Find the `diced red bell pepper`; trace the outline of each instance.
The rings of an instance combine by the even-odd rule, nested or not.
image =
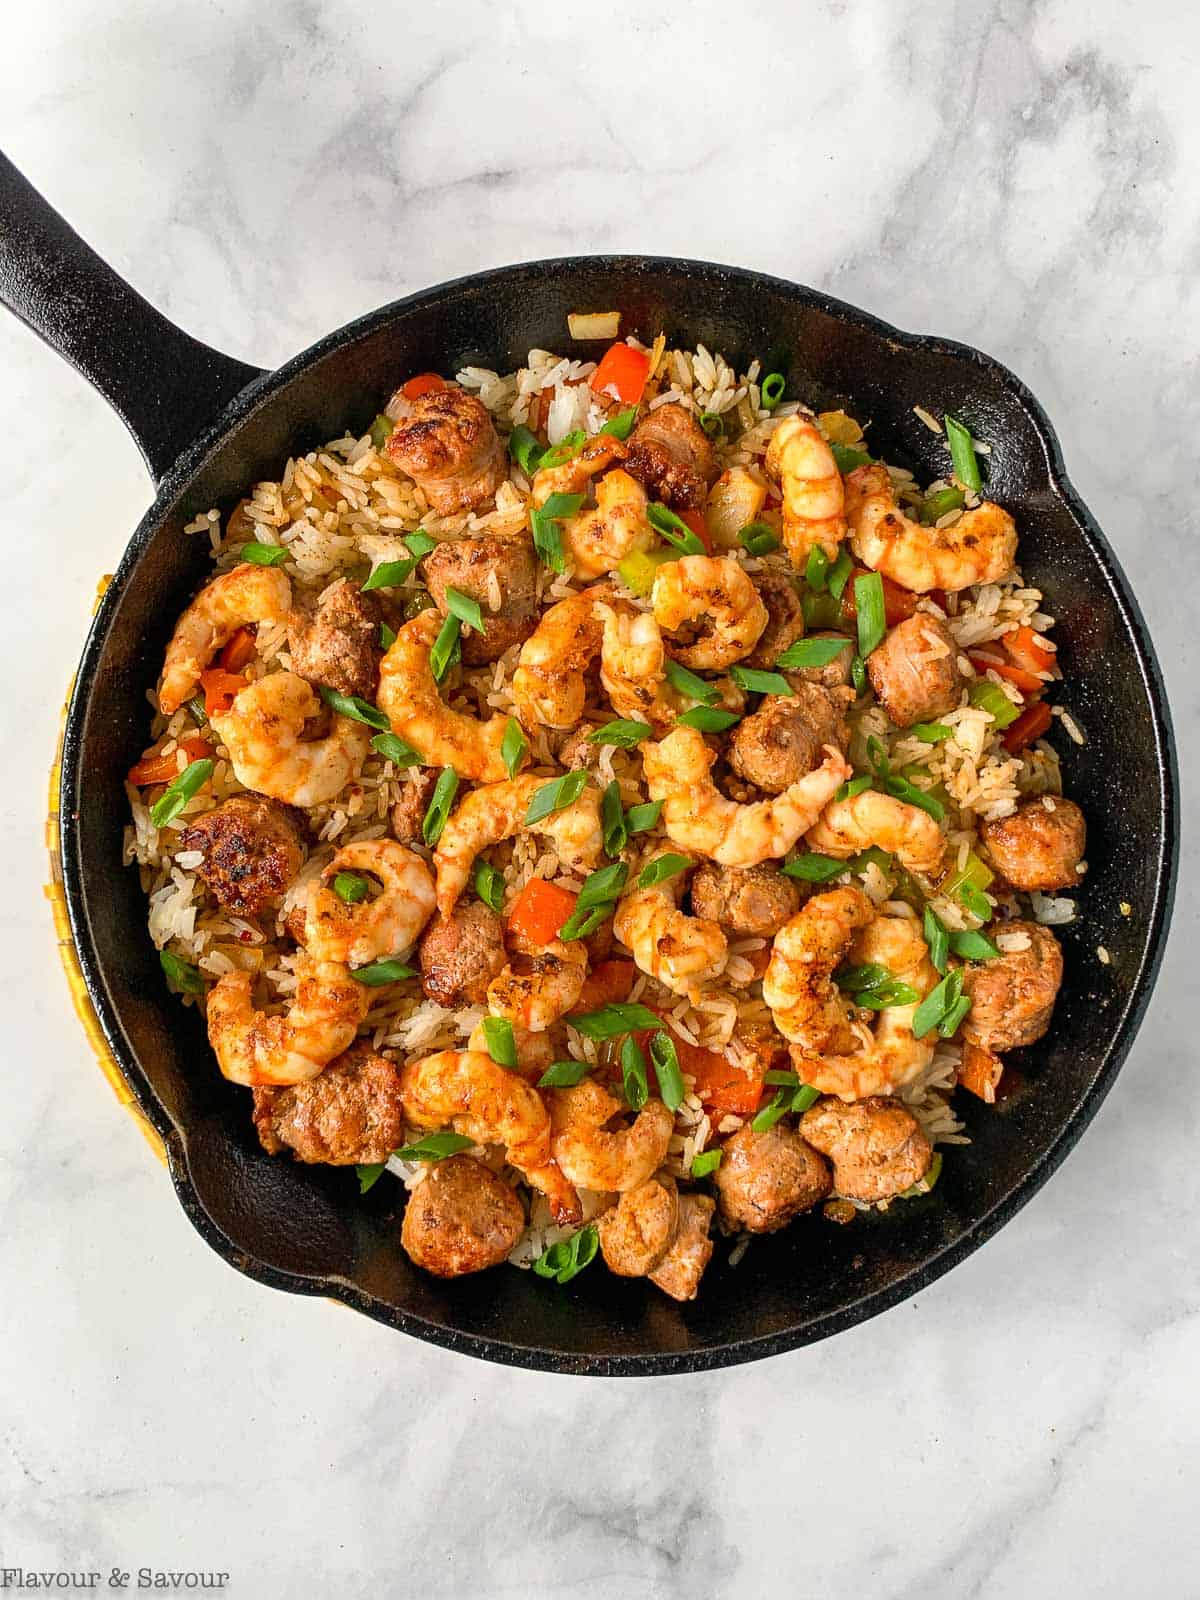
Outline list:
[[[1004,1068],[1002,1060],[991,1052],[968,1042],[964,1042],[961,1062],[958,1074],[958,1084],[988,1104],[994,1104],[997,1090]]]
[[[698,510],[679,511],[680,518],[702,543],[707,554],[711,556],[714,548],[712,539],[708,529],[704,513]]]
[[[400,393],[405,400],[411,402],[426,394],[446,388],[445,380],[435,373],[427,372],[413,377],[402,385]]]
[[[1057,653],[1052,645],[1028,626],[1022,625],[1001,636],[1000,643],[1014,664],[1032,674],[1036,674],[1054,669]]]
[[[726,1115],[750,1116],[755,1112],[761,1099],[767,1062],[757,1055],[750,1063],[735,1062],[723,1053],[711,1051],[676,1040],[681,1070],[695,1079],[695,1092],[710,1116],[717,1120]]]
[[[215,715],[221,715],[229,711],[237,695],[246,685],[247,680],[243,674],[229,672],[220,667],[213,667],[201,674],[200,681],[205,696],[205,712],[210,719]]]
[[[519,894],[508,919],[508,926],[511,931],[537,945],[545,945],[554,940],[575,909],[577,898],[575,894],[543,879],[535,877],[528,881]]]
[[[583,1013],[599,1009],[608,1004],[626,1001],[632,988],[636,970],[633,961],[615,959],[597,963],[587,975],[579,998],[572,1010]]]
[[[890,628],[914,615],[919,597],[881,574],[883,589],[886,625]],[[857,620],[857,609],[854,590],[855,579],[868,575],[869,569],[855,566],[847,582],[841,598],[841,612],[843,621],[854,624]]]
[[[609,347],[590,380],[590,386],[598,395],[615,391],[617,398],[625,405],[638,404],[641,400],[650,371],[650,357],[648,353],[638,350],[621,340]]]
[[[1036,694],[1045,687],[1043,681],[1035,674],[989,652],[969,651],[968,657],[980,675],[985,676],[990,671],[994,671],[1001,677],[1012,683],[1025,694]]]
[[[1042,736],[1050,727],[1052,720],[1050,708],[1044,701],[1037,701],[1027,707],[1002,735],[1001,741],[1006,751],[1012,755],[1017,755]]]
[[[256,646],[256,638],[255,631],[249,627],[240,627],[228,640],[218,659],[218,666],[229,673],[240,673],[254,657]]]
[[[139,787],[173,781],[180,771],[176,749],[168,754],[160,753],[144,756],[128,771],[128,781]],[[190,762],[207,757],[211,754],[211,745],[197,734],[178,741],[178,748],[182,748]]]

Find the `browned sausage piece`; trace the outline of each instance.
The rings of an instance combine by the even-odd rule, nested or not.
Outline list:
[[[489,983],[507,964],[502,924],[498,915],[480,901],[459,903],[448,919],[437,913],[419,940],[418,955],[425,995],[444,1007],[452,1009],[484,1002]]]
[[[934,617],[919,612],[893,628],[865,663],[872,688],[893,723],[904,729],[920,721],[929,721],[957,707],[963,681],[957,665],[958,646],[945,623]]]
[[[407,778],[391,811],[392,833],[399,843],[411,846],[423,844],[423,825],[440,773],[437,768],[415,768]]]
[[[768,569],[755,574],[753,580],[759,595],[768,613],[768,622],[752,653],[745,657],[744,665],[753,668],[768,669],[773,667],[779,655],[804,635],[803,611],[797,591],[785,574]]]
[[[726,755],[733,770],[749,783],[775,796],[822,764],[824,745],[833,744],[844,750],[849,738],[845,715],[849,690],[827,690],[812,683],[798,682],[794,696],[768,695],[757,710],[734,727]]]
[[[403,1112],[400,1093],[400,1071],[393,1061],[377,1053],[364,1039],[333,1060],[318,1076],[287,1088],[254,1088],[253,1118],[262,1146],[273,1155],[289,1148],[300,1162],[340,1165],[383,1162],[403,1141]]]
[[[851,683],[852,667],[854,652],[852,641],[843,634],[827,631],[818,631],[807,636],[813,640],[838,639],[844,646],[831,661],[822,666],[787,670],[785,674],[793,687],[804,681],[834,691],[848,687]]]
[[[661,1263],[649,1273],[650,1281],[674,1299],[682,1302],[696,1298],[701,1277],[713,1253],[713,1244],[708,1235],[715,1208],[713,1200],[708,1195],[689,1193],[679,1196],[679,1223],[676,1235]]]
[[[800,908],[802,897],[800,886],[767,863],[747,868],[726,867],[705,860],[695,871],[691,884],[692,910],[696,916],[717,922],[729,932],[744,936],[772,937]]]
[[[652,499],[658,499],[677,510],[699,510],[705,506],[708,485],[716,477],[717,469],[712,444],[689,411],[677,403],[668,403],[650,412],[639,422],[630,435],[625,466],[627,471],[645,487]]]
[[[837,1194],[848,1199],[873,1202],[894,1197],[924,1177],[932,1158],[931,1146],[915,1117],[898,1101],[877,1095],[849,1104],[833,1097],[823,1097],[801,1117],[800,1132],[804,1139],[834,1162],[833,1187]]]
[[[474,509],[493,495],[508,473],[505,452],[489,413],[479,400],[456,386],[424,394],[412,403],[410,416],[396,425],[385,446],[387,455],[420,486],[433,510],[442,515]]]
[[[538,614],[536,594],[537,567],[530,538],[523,535],[509,539],[490,536],[444,541],[426,557],[423,570],[429,591],[442,616],[447,616],[446,589],[451,586],[479,603],[485,626],[484,635],[464,627],[461,637],[463,662],[471,666],[495,661],[510,647],[527,639],[536,625]]]
[[[374,597],[346,578],[330,584],[322,593],[311,613],[299,608],[293,609],[288,618],[288,638],[294,671],[306,679],[347,696],[357,696],[373,702],[378,686],[378,670],[382,652],[380,637],[381,611]]]
[[[1060,945],[1049,929],[1031,921],[1014,920],[992,928],[992,937],[1004,937],[1005,944],[1027,940],[1021,949],[1004,951],[999,957],[965,969],[963,993],[973,1001],[962,1027],[965,1039],[996,1054],[1033,1044],[1046,1033],[1063,975],[1063,959]]]
[[[722,1220],[731,1229],[757,1233],[774,1232],[831,1194],[832,1180],[827,1162],[794,1130],[780,1123],[762,1132],[755,1132],[748,1122],[725,1142],[723,1160],[713,1176]]]
[[[1075,803],[1060,796],[1043,796],[1020,805],[1011,816],[983,824],[980,835],[996,867],[1015,889],[1045,891],[1078,886],[1080,878],[1077,868],[1085,853],[1086,827],[1082,811]]]
[[[219,904],[241,915],[256,915],[282,895],[304,863],[306,848],[301,816],[280,801],[253,794],[243,794],[230,798],[189,824],[180,838],[183,850],[202,852],[203,859],[196,869]]]
[[[597,1225],[601,1251],[606,1264],[615,1275],[630,1277],[646,1277],[662,1262],[678,1231],[680,1204],[675,1182],[665,1176],[650,1179],[620,1195],[618,1204],[600,1217]]]
[[[501,1264],[513,1249],[525,1225],[523,1207],[513,1189],[471,1156],[462,1153],[437,1163],[408,1199],[401,1230],[401,1244],[414,1264],[439,1277],[448,1278],[476,1272]]]

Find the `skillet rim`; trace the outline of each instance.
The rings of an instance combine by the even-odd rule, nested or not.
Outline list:
[[[1112,1087],[1145,1015],[1165,950],[1179,859],[1179,778],[1172,724],[1162,673],[1140,607],[1107,539],[1070,480],[1055,429],[1039,400],[1009,368],[977,348],[934,335],[911,333],[846,302],[800,283],[745,268],[687,258],[633,255],[588,255],[537,259],[466,274],[400,298],[354,319],[243,388],[181,454],[159,483],[153,501],[133,532],[93,618],[73,684],[64,726],[59,797],[59,849],[68,918],[81,972],[106,1041],[142,1110],[164,1140],[173,1185],[183,1210],[202,1237],[227,1263],[249,1278],[289,1292],[330,1297],[384,1324],[433,1344],[502,1365],[557,1373],[602,1376],[654,1376],[713,1370],[797,1349],[847,1329],[919,1293],[980,1247],[1038,1192],[1076,1144]],[[446,304],[460,293],[515,276],[557,276],[583,271],[629,276],[673,272],[711,281],[736,282],[747,294],[770,292],[915,352],[948,358],[988,372],[1028,415],[1045,454],[1049,487],[1073,520],[1113,597],[1132,643],[1151,716],[1162,840],[1154,869],[1154,898],[1135,975],[1098,1075],[1077,1108],[1007,1195],[948,1244],[894,1282],[791,1329],[689,1350],[591,1355],[505,1341],[448,1329],[374,1299],[343,1278],[287,1274],[249,1257],[216,1227],[201,1205],[187,1169],[183,1138],[163,1108],[125,1036],[104,980],[104,959],[92,939],[84,889],[75,802],[83,772],[83,730],[95,673],[104,656],[113,612],[124,586],[182,488],[231,429],[318,360],[383,327],[405,309]]]

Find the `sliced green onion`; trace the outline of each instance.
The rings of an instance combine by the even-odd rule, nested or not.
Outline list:
[[[154,827],[161,829],[173,821],[211,776],[214,769],[214,761],[209,758],[202,758],[190,763],[171,783],[151,808],[150,816]]]
[[[390,731],[390,724],[388,718],[380,709],[358,696],[347,696],[325,686],[320,686],[319,691],[322,699],[338,714],[385,732]]]
[[[200,696],[196,696],[187,702],[187,708],[194,721],[201,727],[207,725],[209,719],[206,713],[203,700]]]
[[[549,816],[563,810],[577,801],[587,784],[589,775],[586,769],[579,769],[544,784],[535,790],[530,800],[524,820],[525,826],[531,826]]]
[[[602,834],[605,853],[611,857],[617,857],[625,847],[628,836],[627,823],[623,808],[619,782],[613,780],[606,787],[601,796],[601,814]]]
[[[767,524],[752,522],[745,525],[737,535],[738,541],[751,556],[760,557],[778,548],[781,542],[779,534]]]
[[[638,888],[647,888],[666,881],[678,875],[693,864],[691,857],[669,852],[657,857],[646,866],[638,876]]]
[[[707,1176],[716,1171],[720,1165],[723,1157],[723,1151],[719,1147],[698,1153],[693,1159],[690,1170],[690,1176],[697,1178]]]
[[[945,814],[945,807],[935,795],[919,788],[909,780],[898,774],[889,774],[883,781],[883,787],[888,794],[926,812],[937,821],[941,821]]]
[[[930,1164],[924,1177],[900,1193],[898,1198],[906,1199],[919,1197],[930,1192],[936,1184],[943,1168],[943,1157],[941,1151],[934,1151]]]
[[[412,574],[418,562],[418,558],[412,557],[408,559],[381,563],[373,569],[362,585],[362,592],[383,588],[396,587],[404,583]]]
[[[875,963],[868,963],[863,965],[841,969],[835,976],[839,989],[851,996],[856,1004],[872,1010],[879,1010],[915,1004],[922,998],[916,989],[898,979],[890,970]]]
[[[397,960],[383,960],[351,970],[351,976],[357,981],[367,987],[378,987],[416,977],[416,969]]]
[[[460,634],[462,625],[459,617],[452,613],[444,618],[441,627],[430,651],[429,662],[432,674],[436,682],[441,683],[452,665],[458,662],[461,656]]]
[[[387,1163],[375,1163],[371,1164],[357,1164],[356,1173],[359,1183],[360,1197],[368,1192],[374,1185],[385,1169]]]
[[[397,636],[395,631],[385,622],[380,622],[379,633],[380,645],[385,651],[389,650],[395,642]]]
[[[404,740],[393,733],[387,732],[373,736],[370,743],[373,750],[398,768],[403,768],[423,764],[423,757]]]
[[[515,1068],[518,1063],[515,1035],[512,1022],[506,1018],[488,1016],[483,1019],[481,1026],[488,1053],[497,1064],[507,1068]]]
[[[848,638],[805,638],[797,641],[787,648],[776,660],[776,666],[788,669],[820,668],[830,663],[851,646]]]
[[[1020,708],[1013,703],[999,685],[986,677],[979,677],[971,681],[968,690],[968,697],[971,705],[983,710],[992,717],[994,726],[998,731],[1006,728],[1020,716]]]
[[[954,969],[946,975],[919,1005],[913,1017],[912,1031],[915,1038],[922,1038],[939,1026],[947,1015],[956,1005],[961,995],[963,976],[961,969]]]
[[[539,469],[548,469],[563,465],[575,457],[586,441],[587,435],[582,430],[572,430],[559,443],[547,449],[538,463]]]
[[[683,1102],[686,1093],[675,1044],[668,1032],[659,1030],[651,1039],[649,1046],[650,1057],[654,1067],[661,1098],[671,1112],[677,1111]]]
[[[204,992],[205,986],[204,980],[199,968],[187,962],[168,950],[164,949],[159,952],[160,965],[165,975],[182,992],[190,994],[199,994]]]
[[[952,932],[949,937],[950,949],[961,958],[976,961],[996,959],[1001,955],[997,945],[981,931],[973,930]]]
[[[847,582],[853,570],[853,563],[848,551],[843,547],[829,570],[827,580],[827,588],[834,599],[840,601]]]
[[[458,774],[451,768],[444,768],[439,776],[422,824],[422,835],[425,843],[432,847],[439,840],[459,785]]]
[[[794,1094],[792,1100],[791,1109],[794,1113],[801,1114],[812,1106],[820,1097],[820,1091],[808,1084],[801,1084]]]
[[[949,949],[949,932],[933,908],[927,905],[924,910],[923,927],[931,963],[939,973],[946,974]]]
[[[626,440],[633,429],[637,418],[637,406],[631,406],[624,409],[605,423],[599,431],[622,441]]]
[[[505,885],[503,875],[493,866],[480,857],[476,862],[473,878],[473,887],[478,898],[492,910],[498,913],[502,910],[505,894]]]
[[[643,1109],[649,1096],[648,1067],[645,1055],[635,1038],[631,1034],[623,1041],[620,1052],[624,1096],[628,1105],[636,1113]]]
[[[806,588],[801,596],[801,605],[806,630],[831,630],[839,628],[842,624],[840,602],[828,593],[818,593]]]
[[[807,882],[820,883],[827,882],[848,869],[848,862],[818,853],[805,853],[784,864],[781,870],[785,875]]]
[[[569,942],[589,936],[597,930],[612,913],[614,904],[610,902],[586,910],[576,909],[559,930],[558,939],[562,942]]]
[[[549,1066],[538,1081],[537,1088],[570,1087],[577,1085],[591,1071],[590,1064],[586,1061],[569,1059],[554,1062]]]
[[[991,919],[992,908],[984,893],[993,880],[994,874],[982,859],[971,850],[963,867],[955,872],[941,887],[941,893],[956,899],[981,920],[985,922]]]
[[[469,1148],[475,1143],[471,1138],[451,1131],[431,1133],[411,1144],[396,1150],[393,1154],[401,1160],[435,1162]]]
[[[949,1009],[938,1026],[939,1035],[944,1039],[952,1038],[971,1008],[972,1002],[970,996],[962,995]]]
[[[825,588],[831,560],[822,546],[814,545],[807,560],[805,572],[805,582],[815,592],[822,592]]]
[[[730,667],[730,676],[739,687],[751,692],[788,696],[794,696],[794,691],[783,674],[750,668],[738,664]]]
[[[932,525],[949,512],[962,507],[965,503],[965,496],[962,490],[954,488],[948,488],[926,495],[920,510],[920,521],[926,525]]]
[[[707,553],[703,543],[681,518],[661,503],[653,502],[647,508],[646,516],[650,524],[661,537],[684,553],[703,555]]]
[[[783,398],[786,387],[786,380],[783,374],[776,372],[771,372],[764,377],[760,386],[761,403],[764,409],[773,410]]]
[[[854,579],[854,591],[857,613],[859,652],[864,661],[882,641],[886,633],[885,604],[882,577],[878,572],[872,572]]]
[[[872,774],[863,773],[841,784],[835,794],[835,799],[840,801],[852,798],[872,787],[874,779]]]
[[[656,801],[637,805],[629,809],[625,814],[625,822],[628,835],[633,836],[650,830],[657,824],[663,808],[664,801]]]
[[[448,612],[457,617],[477,633],[486,634],[486,628],[479,603],[476,599],[451,586],[446,586],[444,598]]]
[[[792,1095],[789,1090],[780,1088],[768,1104],[755,1115],[750,1123],[754,1132],[765,1132],[772,1127],[790,1110]]]
[[[870,463],[871,457],[864,451],[858,448],[839,444],[832,444],[830,448],[836,467],[840,473],[845,474]]]
[[[561,520],[576,515],[583,503],[583,494],[553,493],[543,505],[530,511],[530,523],[534,546],[542,560],[556,572],[565,572],[566,560],[562,542]]]
[[[963,423],[948,413],[943,417],[955,475],[967,490],[978,491],[983,486],[971,432]]]
[[[525,424],[519,424],[513,429],[508,441],[508,452],[510,457],[521,469],[526,476],[531,478],[542,462],[543,451],[532,431]]]
[[[704,704],[711,704],[717,699],[719,691],[715,685],[711,684],[686,668],[672,658],[668,658],[665,663],[666,677],[674,689],[680,694]]]
[[[637,1031],[658,1029],[661,1019],[652,1011],[640,1004],[613,1002],[590,1012],[568,1016],[567,1022],[586,1037],[597,1039],[606,1039]]]
[[[516,776],[528,748],[528,744],[520,725],[515,719],[510,717],[507,722],[501,744],[501,755],[510,779]]]
[[[910,734],[926,743],[933,744],[943,742],[953,736],[954,730],[951,726],[938,722],[933,723],[917,723],[912,725],[909,730]]]
[[[845,863],[852,873],[863,873],[871,863],[875,865],[885,872],[891,872],[893,868],[893,860],[889,854],[876,846],[871,846],[851,858]]]
[[[699,425],[708,437],[713,438],[720,436],[723,431],[723,422],[721,414],[709,411],[705,411],[699,414]]]
[[[250,542],[240,547],[238,554],[242,560],[253,564],[271,567],[280,565],[288,559],[288,551],[286,547],[256,542]]]
[[[427,610],[434,608],[434,602],[426,589],[417,589],[407,596],[403,604],[402,614],[405,621],[410,621]]]
[[[577,908],[585,910],[613,902],[618,898],[628,877],[628,866],[623,862],[616,862],[591,873],[584,882],[577,900]]]
[[[764,1075],[764,1083],[770,1086],[782,1086],[794,1088],[799,1086],[800,1081],[795,1071],[775,1069],[767,1071]]]
[[[868,760],[876,776],[886,778],[890,771],[890,761],[882,742],[876,734],[868,737],[866,745]]]
[[[839,969],[835,975],[835,981],[843,993],[856,994],[864,990],[878,988],[893,979],[894,975],[885,967],[876,963],[867,963]]]
[[[615,719],[592,731],[587,737],[588,742],[600,745],[612,745],[622,748],[633,748],[639,743],[653,736],[653,729],[645,723],[629,719]]]
[[[724,731],[740,720],[741,714],[703,705],[691,709],[681,714],[677,719],[677,725],[693,728],[705,733],[715,733]]]
[[[395,425],[392,419],[383,414],[379,414],[373,420],[368,431],[372,444],[376,450],[381,449],[393,430]]]
[[[533,1271],[540,1276],[553,1279],[560,1285],[565,1285],[594,1260],[598,1249],[598,1231],[595,1223],[588,1223],[569,1239],[552,1244],[544,1253],[533,1262]]]
[[[418,561],[433,551],[439,542],[421,528],[412,533],[403,536],[403,542]]]
[[[336,874],[333,880],[332,887],[339,898],[347,904],[356,904],[365,899],[369,891],[369,885],[366,879],[355,873],[342,871]]]
[[[853,657],[851,663],[851,680],[856,696],[861,696],[866,693],[868,685],[868,677],[865,663],[861,655],[856,653]]]

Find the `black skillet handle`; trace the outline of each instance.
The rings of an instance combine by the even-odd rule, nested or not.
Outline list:
[[[195,340],[165,318],[113,271],[68,225],[0,151],[0,300],[91,382],[118,412],[138,445],[156,485],[185,448],[237,393],[262,374],[260,370],[228,357]]]

